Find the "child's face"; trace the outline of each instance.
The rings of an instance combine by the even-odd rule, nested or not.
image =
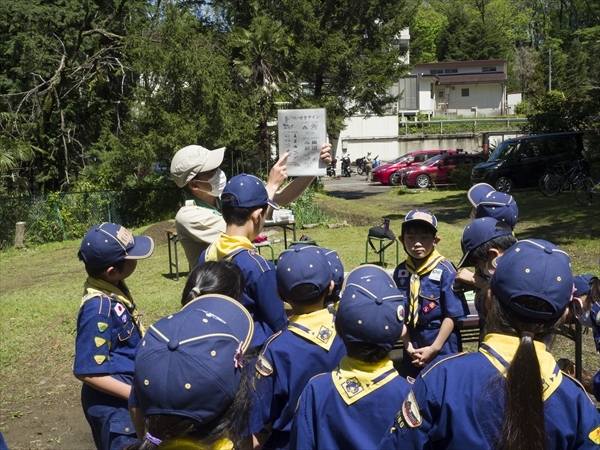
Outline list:
[[[403,236],[401,236],[401,240],[404,245],[406,252],[413,258],[419,260],[426,258],[432,251],[435,245],[439,242],[439,238],[430,232],[422,231],[413,232],[409,231],[410,232],[405,232]]]

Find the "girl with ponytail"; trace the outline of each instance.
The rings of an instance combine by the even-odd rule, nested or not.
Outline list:
[[[419,375],[379,448],[530,450],[571,449],[598,449],[600,445],[600,415],[582,387],[574,380],[561,373],[553,357],[547,350],[553,331],[562,320],[573,293],[573,279],[568,255],[548,241],[532,240],[519,241],[498,258],[497,267],[484,293],[488,314],[485,337],[477,353],[452,356],[434,361]]]

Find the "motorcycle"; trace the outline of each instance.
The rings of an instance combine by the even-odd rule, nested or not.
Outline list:
[[[352,173],[351,165],[351,161],[349,156],[343,156],[342,159],[341,166],[342,176],[347,177],[351,177],[351,171]]]
[[[336,171],[337,159],[333,159],[331,163],[332,164],[328,164],[326,171],[327,176],[334,178],[336,178]]]
[[[366,159],[365,157],[361,157],[356,160],[355,163],[357,167],[357,174],[359,175],[364,175],[362,174],[366,173]]]

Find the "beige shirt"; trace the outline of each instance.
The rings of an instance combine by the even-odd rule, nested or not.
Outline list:
[[[175,225],[179,240],[184,250],[189,263],[190,269],[194,268],[197,264],[198,259],[201,253],[221,235],[226,229],[226,224],[219,210],[199,200],[186,200],[185,205],[178,212],[175,219]]]

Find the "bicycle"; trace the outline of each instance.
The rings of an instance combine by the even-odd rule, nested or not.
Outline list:
[[[583,164],[588,162],[584,159],[579,159],[572,162],[555,165],[551,170],[545,172],[540,178],[538,183],[540,191],[547,196],[553,196],[564,190],[576,190],[581,184],[587,176],[587,171]]]
[[[596,183],[591,177],[585,177],[580,184],[576,187],[575,194],[577,199],[582,205],[586,206],[590,206],[593,202],[594,196],[600,193],[600,182]]]

